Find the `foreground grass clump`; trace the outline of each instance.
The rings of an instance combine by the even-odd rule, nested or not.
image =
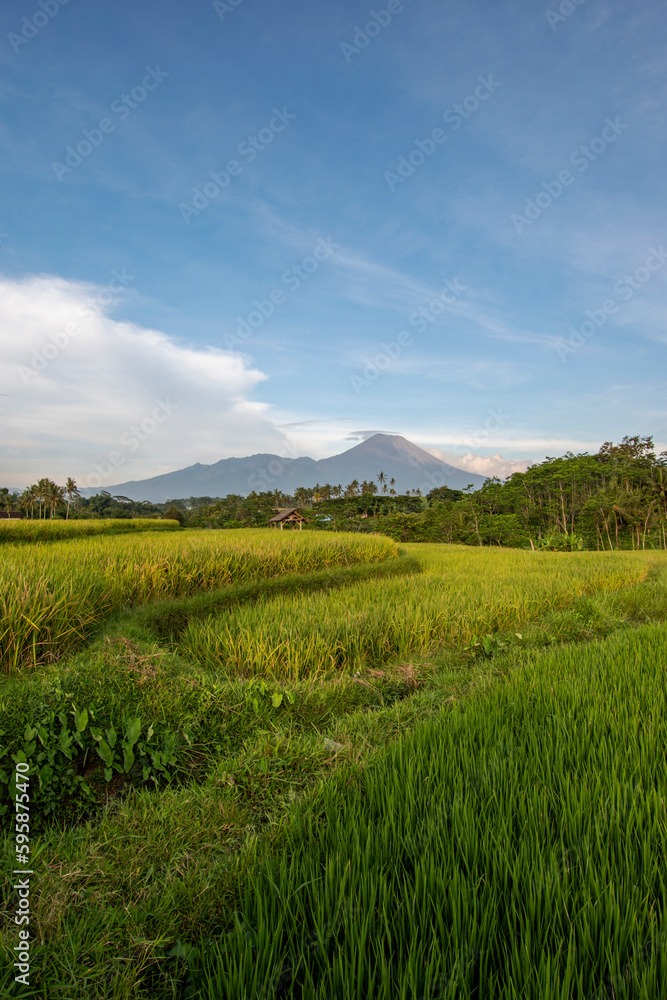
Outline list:
[[[182,530],[179,521],[156,518],[109,519],[71,520],[0,520],[0,544],[42,541],[51,541],[88,536],[153,531],[169,531]]]
[[[418,558],[423,570],[419,577],[367,581],[352,589],[330,594],[280,596],[271,601],[239,608],[223,617],[215,615],[203,622],[193,622],[182,634],[179,647],[183,656],[228,674],[261,674],[289,680],[338,668],[350,669],[381,664],[386,658],[435,651],[443,642],[469,640],[475,633],[504,631],[529,620],[536,614],[572,601],[578,595],[600,589],[613,589],[646,578],[649,561],[632,553],[615,553],[611,559],[598,553],[563,554],[496,549],[473,549],[460,546],[414,545],[405,547]]]
[[[232,932],[202,947],[204,970],[197,983],[205,1000],[270,997],[322,1000],[495,997],[499,1000],[557,1000],[629,996],[645,1000],[667,996],[667,911],[665,907],[667,688],[667,632],[652,626],[592,645],[543,654],[503,684],[440,715],[391,748],[362,773],[340,772],[302,813],[286,836],[284,851],[246,879]]]
[[[279,533],[264,529],[217,532],[203,530],[132,537],[102,537],[4,547],[0,571],[0,670],[9,671],[17,667],[45,662],[80,644],[112,614],[127,605],[221,587],[235,583],[280,575],[386,559],[397,554],[396,544],[389,539],[308,533]]]

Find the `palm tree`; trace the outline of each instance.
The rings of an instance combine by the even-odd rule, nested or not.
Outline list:
[[[39,519],[42,520],[42,504],[46,504],[46,500],[50,485],[50,481],[46,478],[41,478],[38,482],[35,488],[35,492],[36,498],[39,504]]]
[[[0,503],[6,512],[8,512],[15,508],[16,499],[15,495],[10,493],[7,488],[3,488],[0,492]]]
[[[59,486],[51,481],[49,493],[50,515],[52,519],[55,514],[57,506],[64,501],[66,493],[66,488]]]
[[[18,501],[18,506],[27,513],[34,507],[34,498],[31,491],[31,488],[26,488],[21,494]]]
[[[50,518],[53,518],[57,505],[64,497],[65,493],[65,489],[59,486],[52,480],[46,478],[41,480],[39,484],[40,490],[40,498],[44,503],[44,516],[46,519],[46,512],[48,508]]]
[[[382,488],[382,492],[385,493],[387,492],[386,481],[386,476],[381,470],[377,478],[377,479],[380,484]]]
[[[34,508],[35,502],[38,496],[38,487],[34,484],[25,489],[20,498],[20,504],[26,511],[30,510],[30,519],[34,519]]]
[[[611,490],[601,490],[590,502],[590,506],[596,529],[598,536],[601,541],[603,551],[605,547],[600,526],[600,518],[604,527],[611,552],[614,548],[610,532],[610,524],[613,516],[617,526],[616,517],[614,507],[614,499]]]
[[[391,496],[395,496],[396,495],[395,484],[395,478],[391,476],[390,483],[390,491],[389,491]]]

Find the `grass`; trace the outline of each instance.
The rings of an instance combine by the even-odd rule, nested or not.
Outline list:
[[[650,553],[539,554],[414,545],[400,558],[370,549],[365,560],[265,577],[126,607],[101,635],[76,655],[4,678],[0,686],[3,729],[17,731],[39,704],[99,704],[106,724],[132,714],[173,727],[191,726],[195,743],[185,778],[162,789],[114,787],[104,808],[77,825],[56,824],[32,837],[34,953],[30,989],[13,989],[9,970],[0,973],[0,995],[59,999],[195,997],[347,997],[356,981],[363,996],[383,997],[382,971],[394,990],[391,997],[510,997],[515,980],[526,997],[585,997],[615,973],[616,951],[603,969],[594,943],[577,937],[588,906],[583,896],[562,896],[573,922],[547,906],[559,879],[539,899],[540,924],[521,906],[529,897],[525,879],[558,873],[560,834],[566,853],[578,845],[567,838],[606,830],[587,818],[607,777],[649,773],[664,735],[659,713],[646,714],[648,703],[663,704],[649,683],[645,661],[664,652],[658,644],[641,660],[619,640],[642,634],[641,623],[667,621],[666,560]],[[365,602],[378,609],[378,632],[426,606],[430,637],[380,658],[360,656],[352,643],[340,670],[302,659],[292,674],[277,662],[241,667],[221,658],[197,661],[184,654],[183,636],[216,619],[234,623],[245,613],[268,629],[288,624],[296,641],[321,627],[326,635],[345,614],[362,612]],[[652,934],[660,934],[661,899],[646,892],[636,904],[621,894],[629,932],[620,970],[645,959]],[[645,882],[662,841],[637,803],[634,844],[645,843]],[[573,685],[581,657],[609,648],[597,688]],[[527,807],[537,787],[555,789],[541,826]],[[583,980],[568,987],[564,969],[594,951]],[[497,635],[491,656],[470,641],[489,630]],[[551,983],[538,953],[542,931],[551,950]],[[14,901],[7,881],[1,908],[10,920]],[[1,865],[8,876],[11,853],[7,828]],[[0,946],[12,946],[14,934],[0,923]],[[648,971],[659,991],[638,997],[665,995],[659,972]],[[621,863],[615,854],[605,861],[604,879]],[[641,852],[627,855],[635,873],[642,866]],[[567,959],[571,934],[583,951]],[[473,846],[465,856],[460,845],[474,834]],[[474,993],[474,976],[486,987],[487,993]],[[309,871],[325,877],[308,887]],[[582,728],[590,709],[595,726]]]
[[[201,996],[213,1000],[280,995],[308,1000],[437,997],[549,1000],[626,995],[647,1000],[667,995],[667,914],[664,909],[667,818],[665,810],[667,719],[667,635],[664,626],[650,626],[588,647],[547,652],[481,696],[444,711],[392,747],[363,772],[342,772],[324,786],[283,839],[283,849],[245,879],[233,928],[204,948]]]
[[[179,522],[175,520],[155,518],[113,519],[71,520],[21,520],[6,519],[0,520],[0,544],[19,543],[31,543],[37,541],[55,541],[71,538],[80,538],[85,536],[106,535],[125,533],[132,534],[145,531],[175,531],[182,530]]]
[[[259,579],[252,582],[233,585],[217,590],[201,593],[193,597],[153,602],[131,612],[129,618],[133,625],[145,628],[147,636],[151,635],[171,644],[176,644],[190,623],[212,618],[232,609],[280,596],[289,596],[323,594],[328,596],[333,590],[370,580],[379,581],[421,573],[421,565],[414,556],[404,553],[399,559],[394,555],[387,560]],[[125,623],[120,622],[119,627],[124,629]]]
[[[401,577],[390,581],[370,579],[349,591],[332,594],[279,595],[274,600],[240,607],[228,614],[191,623],[182,633],[179,648],[184,657],[227,675],[257,675],[293,680],[341,669],[350,670],[379,665],[389,658],[431,652],[447,641],[465,641],[476,633],[508,630],[530,620],[535,614],[570,602],[579,594],[601,588],[610,589],[643,579],[647,572],[647,560],[637,561],[632,554],[610,561],[596,553],[585,553],[575,560],[563,559],[561,553],[531,553],[499,549],[472,549],[461,546],[422,545],[418,550],[422,572],[418,578]]]
[[[98,537],[9,547],[0,565],[0,671],[8,672],[27,665],[35,666],[58,657],[85,641],[114,613],[123,607],[162,598],[189,594],[258,579],[385,559],[397,553],[396,544],[385,538],[362,539],[343,535],[296,535],[259,529],[240,531],[143,534],[139,537]]]

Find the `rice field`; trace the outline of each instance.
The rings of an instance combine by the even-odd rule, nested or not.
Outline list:
[[[347,775],[327,784],[275,856],[245,881],[233,930],[205,948],[201,997],[211,1000],[277,996],[307,1000],[404,1000],[446,998],[485,1000],[599,1000],[624,997],[653,1000],[667,996],[667,930],[665,857],[667,853],[667,681],[667,632],[662,624],[614,637],[599,645],[544,654],[505,684],[443,714],[397,744],[351,783]]]
[[[654,1000],[667,995],[666,851],[667,847],[667,557],[656,552],[549,553],[443,545],[398,545],[382,536],[241,529],[107,535],[0,546],[0,809],[5,807],[11,759],[23,753],[31,773],[31,988],[15,987],[9,962],[0,961],[0,995],[23,1000],[396,1000]],[[38,813],[54,774],[39,764],[48,748],[75,749],[68,733],[83,724],[83,709],[106,736],[156,728],[178,737],[175,771],[158,787],[137,766],[105,779],[94,743],[65,760],[63,774],[85,776],[92,789],[84,812]],[[0,835],[0,955],[9,956],[14,943],[10,825]],[[33,724],[50,713],[52,730],[35,738]]]
[[[597,553],[583,553],[574,560],[564,560],[561,553],[536,553],[502,549],[472,549],[461,546],[415,545],[406,547],[418,557],[422,570],[419,576],[389,580],[368,580],[354,588],[332,594],[281,595],[270,601],[245,606],[200,622],[192,622],[182,635],[178,649],[187,658],[227,675],[258,675],[291,681],[340,669],[351,671],[379,665],[389,658],[432,652],[444,643],[470,640],[473,635],[508,631],[530,620],[536,614],[571,601],[582,593],[615,588],[642,580],[647,572],[647,560],[638,561],[632,553],[620,553],[612,561]]]
[[[139,518],[117,519],[63,520],[34,520],[4,519],[0,520],[0,545],[10,543],[29,543],[37,541],[55,541],[67,538],[80,538],[86,536],[106,535],[150,531],[169,531],[182,530],[178,521],[158,518]]]
[[[0,558],[0,671],[8,671],[47,662],[82,643],[118,608],[167,597],[185,595],[251,580],[386,559],[396,555],[397,545],[389,539],[308,533],[297,535],[259,529],[216,532],[201,530],[196,531],[87,538],[4,546]]]

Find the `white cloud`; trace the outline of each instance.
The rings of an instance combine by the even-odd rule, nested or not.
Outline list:
[[[506,459],[499,453],[491,455],[479,455],[471,452],[464,454],[442,451],[436,448],[428,448],[429,453],[447,463],[460,469],[490,478],[495,477],[504,479],[516,472],[524,472],[530,463],[522,460]]]
[[[69,474],[80,482],[99,475],[101,489],[131,479],[141,479],[200,462],[206,464],[231,456],[241,456],[260,451],[285,452],[286,438],[268,418],[268,405],[251,399],[254,388],[268,376],[254,368],[239,354],[181,345],[162,332],[115,320],[107,314],[118,295],[105,289],[48,276],[30,277],[23,280],[0,279],[0,400],[2,485],[21,486],[43,475],[62,483]]]

